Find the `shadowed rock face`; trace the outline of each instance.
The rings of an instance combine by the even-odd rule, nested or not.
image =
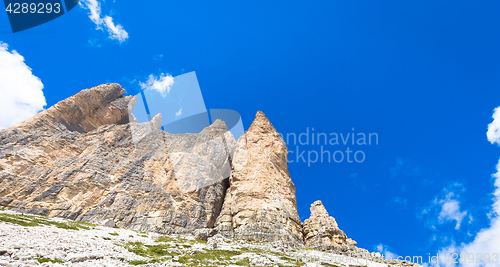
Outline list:
[[[328,251],[344,251],[353,250],[357,243],[353,240],[347,237],[345,233],[341,230],[339,228],[334,218],[330,216],[320,200],[313,202],[310,209],[311,213],[310,218],[304,221],[304,239],[307,247],[319,250]]]
[[[150,122],[142,124],[135,122],[129,123],[129,104],[134,98],[130,96],[123,97],[124,90],[117,84],[107,84],[82,91],[24,122],[0,131],[0,206],[29,213],[68,218],[81,221],[94,222],[112,218],[118,226],[144,231],[155,231],[163,233],[190,233],[195,229],[213,226],[222,206],[227,185],[227,177],[229,173],[228,150],[234,149],[236,142],[222,121],[218,121],[198,134],[186,134],[172,135],[157,129],[161,123],[161,116],[157,116]],[[135,138],[132,133],[149,127],[150,131],[142,131],[140,138]],[[196,166],[206,166],[201,170],[197,170]],[[213,169],[226,169],[224,173]]]
[[[287,168],[287,148],[284,141],[263,113],[259,111],[250,127],[238,141],[233,162],[234,170],[230,178],[230,185],[227,191],[222,211],[216,223],[218,230],[234,236],[239,239],[261,242],[268,242],[279,241],[287,243],[293,246],[303,246],[302,227],[300,219],[298,215],[295,194],[295,188]],[[248,149],[239,149],[244,146]]]

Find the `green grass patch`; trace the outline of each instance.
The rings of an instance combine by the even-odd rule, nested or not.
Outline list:
[[[35,258],[35,260],[37,260],[40,264],[43,263],[47,262],[56,263],[64,263],[64,261],[58,260],[49,259],[45,258]]]
[[[128,251],[144,257],[152,257],[175,256],[179,254],[175,253],[169,253],[167,249],[171,247],[167,244],[147,245],[146,245],[141,242],[129,242],[125,244],[122,246],[128,250]]]
[[[158,259],[154,259],[149,261],[137,260],[129,261],[129,264],[132,265],[143,265],[145,264],[158,263],[162,261]]]
[[[240,260],[234,263],[235,265],[242,266],[250,266],[250,262],[249,259],[242,259],[244,260]]]
[[[90,226],[96,226],[91,224],[82,222],[61,222],[51,221],[49,217],[45,216],[24,215],[12,214],[0,214],[0,221],[14,224],[27,227],[37,226],[44,225],[52,225],[56,227],[69,230],[90,229]]]
[[[184,255],[180,257],[178,262],[184,264],[194,264],[191,266],[205,266],[214,262],[215,261],[228,261],[232,257],[243,253],[239,251],[221,250],[205,250],[203,251],[196,251],[192,254]]]
[[[105,240],[111,240],[111,238],[107,237],[101,237]]]
[[[108,233],[111,235],[115,236],[119,236],[119,234],[117,233]]]

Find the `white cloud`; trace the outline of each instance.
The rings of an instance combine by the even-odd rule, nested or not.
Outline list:
[[[0,129],[6,128],[30,118],[42,110],[46,103],[46,101],[42,90],[44,86],[39,78],[33,75],[31,69],[24,63],[24,57],[14,50],[9,51],[7,44],[0,41],[0,90],[1,94],[0,101]]]
[[[179,116],[182,114],[182,108],[174,115]]]
[[[151,74],[148,78],[148,79],[145,83],[139,82],[139,84],[142,89],[155,90],[161,93],[164,98],[170,90],[171,86],[174,84],[174,80],[172,76],[168,74],[165,74],[161,73],[159,77],[157,77]]]
[[[102,30],[106,30],[109,34],[109,38],[112,39],[117,40],[121,43],[128,39],[128,34],[125,30],[122,25],[113,23],[113,17],[107,16],[101,17],[101,4],[96,0],[83,0],[79,2],[80,6],[84,8],[89,10],[89,18],[96,24],[96,28]]]
[[[381,253],[384,257],[386,259],[397,259],[398,257],[398,255],[388,250],[390,249],[385,245],[381,244],[380,244],[378,246],[377,244],[376,250]]]
[[[498,266],[500,263],[500,160],[496,167],[497,171],[493,176],[495,179],[495,186],[496,188],[493,194],[494,196],[494,203],[492,206],[492,216],[490,221],[490,225],[487,229],[482,229],[475,237],[474,241],[461,247],[461,253],[473,254],[476,255],[479,253],[484,255],[488,252],[491,258],[495,252],[498,260],[498,263],[492,263],[490,259],[490,263],[485,263],[484,266]],[[467,263],[463,266],[479,266],[479,264],[471,263]]]
[[[494,120],[488,126],[487,136],[488,140],[489,141],[493,144],[495,143],[500,144],[500,107],[496,107],[498,108],[495,108],[492,117]]]
[[[448,221],[456,221],[455,229],[460,229],[460,226],[463,219],[467,214],[467,211],[460,211],[460,202],[452,197],[456,196],[451,192],[446,195],[446,198],[438,201],[438,203],[441,207],[441,211],[440,211],[438,219],[441,224]]]
[[[440,251],[440,255],[445,255],[445,253],[455,253],[459,254],[464,253],[467,255],[467,261],[461,264],[461,266],[470,267],[482,266],[489,267],[498,267],[500,263],[500,159],[496,167],[496,173],[492,175],[495,180],[494,184],[495,188],[493,195],[493,204],[489,213],[490,223],[489,227],[483,229],[476,234],[473,241],[467,244],[462,244],[458,246],[453,243]],[[488,140],[493,144],[495,143],[500,144],[500,107],[497,107],[494,112],[493,117],[493,122],[488,125],[488,130],[487,134]],[[440,261],[440,263],[433,266],[452,266]],[[489,259],[487,263],[485,260],[486,254]],[[481,256],[481,258],[478,263],[478,256]],[[473,259],[475,262],[468,262]]]

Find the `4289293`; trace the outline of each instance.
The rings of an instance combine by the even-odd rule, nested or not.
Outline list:
[[[62,9],[62,8],[60,3],[55,3],[53,4],[49,3],[43,4],[45,3],[29,3],[31,4],[25,3],[9,3],[6,8],[7,13],[13,13],[18,14],[25,13],[23,14],[29,13],[33,14],[36,13],[40,14],[51,13],[60,13]]]

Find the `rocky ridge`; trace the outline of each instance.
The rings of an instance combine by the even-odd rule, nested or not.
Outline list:
[[[85,90],[59,103],[24,122],[0,131],[0,206],[17,212],[64,218],[81,222],[99,223],[106,220],[123,228],[161,234],[190,234],[206,241],[215,236],[258,242],[265,242],[279,246],[294,248],[308,247],[340,254],[368,253],[360,248],[339,229],[334,218],[329,216],[321,202],[314,202],[311,208],[311,217],[302,224],[297,211],[296,189],[288,172],[286,144],[266,116],[259,111],[249,129],[236,141],[223,122],[219,120],[197,134],[170,134],[161,130],[161,114],[156,115],[150,122],[138,123],[131,113],[136,101],[135,97],[123,96],[124,90],[117,84],[106,84]]]

